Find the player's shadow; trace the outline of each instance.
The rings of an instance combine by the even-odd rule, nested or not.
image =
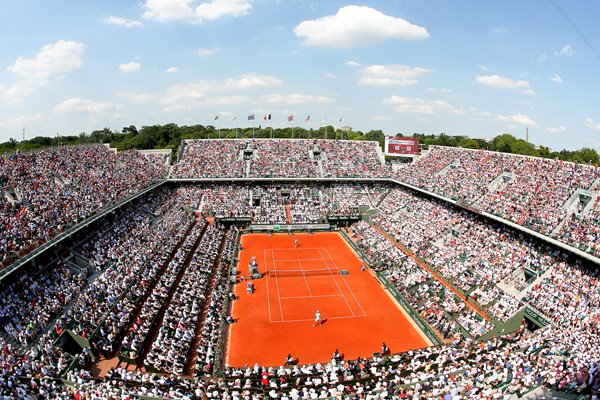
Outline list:
[[[320,324],[321,326],[326,324],[328,321],[328,319],[324,318],[326,319],[322,319]]]

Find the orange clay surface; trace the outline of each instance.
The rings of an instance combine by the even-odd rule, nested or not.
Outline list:
[[[328,361],[336,348],[348,359],[372,356],[374,352],[379,352],[384,340],[393,353],[425,347],[429,344],[369,271],[361,271],[361,262],[338,233],[316,233],[311,236],[303,233],[297,233],[290,237],[285,233],[269,236],[265,234],[250,234],[241,236],[242,249],[238,269],[238,283],[235,287],[235,294],[240,298],[233,302],[232,315],[238,322],[230,325],[228,340],[226,362],[230,366],[238,367],[257,363],[268,366],[283,365],[288,352],[302,364]],[[248,276],[248,263],[254,255],[263,278],[251,281],[256,289],[252,295],[246,292],[247,282],[240,282],[241,275]],[[319,275],[305,275],[272,277],[272,271],[329,269],[348,270],[349,276],[321,270]],[[313,328],[316,310],[320,311],[324,323]],[[298,248],[294,247],[295,238],[300,242]]]

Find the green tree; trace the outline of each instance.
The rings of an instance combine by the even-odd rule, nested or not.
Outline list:
[[[503,134],[495,137],[492,141],[492,146],[493,150],[503,152],[510,153],[513,144],[517,139],[513,136],[509,134]]]
[[[480,148],[479,143],[477,140],[466,137],[463,137],[458,143],[458,147],[473,149],[478,149]]]

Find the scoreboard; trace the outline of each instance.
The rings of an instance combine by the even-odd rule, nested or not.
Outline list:
[[[386,145],[385,150],[386,155],[396,155],[400,156],[405,155],[419,155],[419,138],[397,137],[386,137]]]

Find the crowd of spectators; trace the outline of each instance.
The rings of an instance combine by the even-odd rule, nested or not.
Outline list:
[[[180,230],[176,238],[176,243],[183,241],[176,249],[174,254],[165,255],[160,263],[155,264],[158,270],[154,273],[145,274],[144,279],[146,283],[135,287],[147,286],[147,290],[151,292],[145,300],[139,301],[141,309],[133,324],[131,324],[123,341],[121,350],[122,354],[131,359],[137,360],[139,355],[141,357],[148,337],[153,331],[154,325],[160,322],[158,316],[165,306],[177,277],[196,241],[200,236],[205,226],[205,222],[193,226],[188,235],[184,238],[185,230]],[[165,262],[166,266],[162,268]]]
[[[104,146],[86,146],[68,147],[63,146],[31,152],[19,152],[0,157],[0,266],[5,267],[12,262],[50,239],[70,226],[90,216],[105,207],[141,190],[155,181],[166,177],[164,168],[158,168],[138,151],[113,152]]]
[[[220,184],[195,184],[177,189],[178,196],[186,199],[186,204],[205,215],[210,215],[220,218],[230,218],[243,217],[250,218],[253,223],[316,223],[325,221],[328,215],[358,215],[361,205],[373,209],[390,190],[389,184],[363,184],[335,183],[310,186],[289,183],[256,185],[238,184]]]
[[[159,189],[120,213],[114,220],[78,246],[96,272],[86,288],[84,279],[59,263],[34,276],[23,274],[5,287],[0,298],[0,321],[7,337],[0,339],[0,395],[16,397],[97,397],[149,395],[160,397],[235,398],[281,398],[298,399],[326,397],[372,398],[507,398],[543,384],[556,389],[599,394],[600,390],[600,324],[600,275],[598,269],[503,226],[442,203],[383,185],[271,185],[257,186],[226,184]],[[237,231],[226,231],[199,222],[190,230],[193,219],[181,206],[236,216],[251,216],[255,222],[316,222],[328,213],[353,211],[352,204],[379,208],[373,221],[435,272],[431,273],[366,221],[355,224],[352,230],[357,246],[368,256],[375,270],[388,280],[446,344],[391,356],[300,366],[227,368],[222,377],[214,377],[230,295],[225,266],[217,271],[220,243],[225,240],[220,261],[233,262]],[[595,178],[592,168],[550,161],[534,167],[534,160],[483,152],[438,154],[430,176],[419,176],[419,185],[439,185],[440,193],[490,208],[515,206],[514,220],[546,233],[555,228],[562,217],[555,205],[565,201],[578,187],[589,187]],[[87,369],[95,354],[112,355],[120,346],[124,354],[142,349],[155,317],[165,312],[145,362],[172,375],[150,374],[118,367],[102,380],[94,380]],[[525,303],[550,318],[551,325],[532,333],[523,328],[513,336],[476,342],[495,326],[513,316]],[[77,356],[68,355],[53,342],[66,327],[91,341],[92,348]],[[524,287],[521,302],[496,286],[526,268],[540,278]],[[333,151],[317,140],[323,171],[334,171],[334,176],[361,176],[366,171],[341,163],[335,169],[326,163]],[[190,360],[195,332],[201,332],[197,350],[196,378],[179,377]],[[595,238],[580,233],[561,240],[581,241],[593,253]],[[7,200],[23,198],[21,191],[2,180]],[[71,185],[72,177],[56,174],[50,179],[58,189]],[[75,385],[68,388],[51,378],[62,376],[73,362],[78,366],[65,376]],[[491,188],[487,180],[507,171],[515,176]],[[74,300],[72,305],[50,333],[42,334],[48,324]],[[485,312],[477,312],[454,293],[447,285],[471,299]],[[350,157],[362,159],[371,145],[366,144],[364,151],[356,147]],[[521,199],[497,200],[496,194],[509,191]],[[254,146],[250,140],[237,150],[243,165],[243,150]],[[205,227],[205,231],[192,258],[187,257]],[[207,319],[198,321],[199,311],[206,304]],[[534,205],[526,211],[517,209],[523,200]],[[121,162],[135,162],[137,155],[131,152]],[[538,208],[557,215],[547,221]],[[545,174],[536,187],[532,175]],[[101,181],[100,175],[92,174],[91,182]],[[375,171],[367,157],[362,163]],[[466,185],[459,184],[464,178],[474,181]]]
[[[202,324],[200,332],[200,340],[197,346],[195,372],[195,376],[211,375],[217,365],[222,365],[224,357],[225,324],[236,322],[228,315],[230,302],[236,299],[234,294],[230,290],[228,277],[230,268],[234,263],[237,256],[236,251],[239,240],[239,231],[236,227],[226,230],[222,251],[217,261],[214,276],[214,287],[210,294],[210,301],[208,305],[206,316]]]
[[[52,321],[56,317],[62,314],[64,309],[85,285],[85,278],[77,271],[70,269],[61,261],[57,261],[46,267],[35,276],[29,272],[23,272],[9,281],[3,282],[0,287],[0,327],[17,345],[26,346],[37,338]]]
[[[249,178],[266,177],[284,177],[288,178],[295,177],[319,177],[320,175],[317,163],[310,155],[312,141],[305,139],[281,140],[283,139],[265,139],[252,141],[252,147],[255,151],[255,155],[252,161]]]
[[[359,208],[362,206],[369,208],[377,208],[380,202],[387,194],[391,188],[388,184],[374,183],[342,183],[338,183],[334,185],[324,186],[320,188],[322,205],[333,214],[342,214],[346,215],[351,214],[359,215]]]
[[[572,213],[561,227],[557,233],[556,238],[578,249],[586,252],[600,258],[600,202],[597,196],[592,204],[590,211],[586,214],[576,213]],[[594,188],[595,192],[599,189]]]
[[[382,154],[380,150],[378,142],[368,141],[349,141],[327,140],[317,140],[316,144],[321,151],[320,158],[324,177],[353,178],[381,178],[390,176],[390,170],[385,165]]]
[[[578,189],[593,189],[592,185],[600,176],[600,172],[596,167],[546,159],[478,150],[461,149],[436,146],[409,167],[403,168],[397,176],[399,180],[472,205],[477,208],[547,235],[551,235],[568,214],[565,204]],[[569,237],[568,228],[561,237]],[[568,241],[569,245],[577,241]]]
[[[214,140],[187,140],[182,142],[183,149],[179,160],[172,168],[171,177],[178,178],[238,178],[245,177],[246,171],[246,164],[244,160],[243,151],[251,141],[240,139],[230,139],[218,140]]]
[[[181,260],[182,264],[187,263],[175,290],[165,306],[164,316],[157,336],[154,340],[146,359],[146,364],[152,365],[155,369],[177,375],[182,375],[188,361],[188,354],[195,336],[196,328],[201,309],[210,295],[209,291],[211,279],[223,234],[222,230],[208,224],[204,233],[190,259]]]
[[[391,176],[390,168],[386,166],[377,142],[369,141],[357,141],[290,139],[214,139],[210,140],[186,140],[184,146],[181,158],[172,168],[171,178],[259,178],[263,177],[294,178],[298,177],[315,178],[321,177],[332,178],[382,178]]]

